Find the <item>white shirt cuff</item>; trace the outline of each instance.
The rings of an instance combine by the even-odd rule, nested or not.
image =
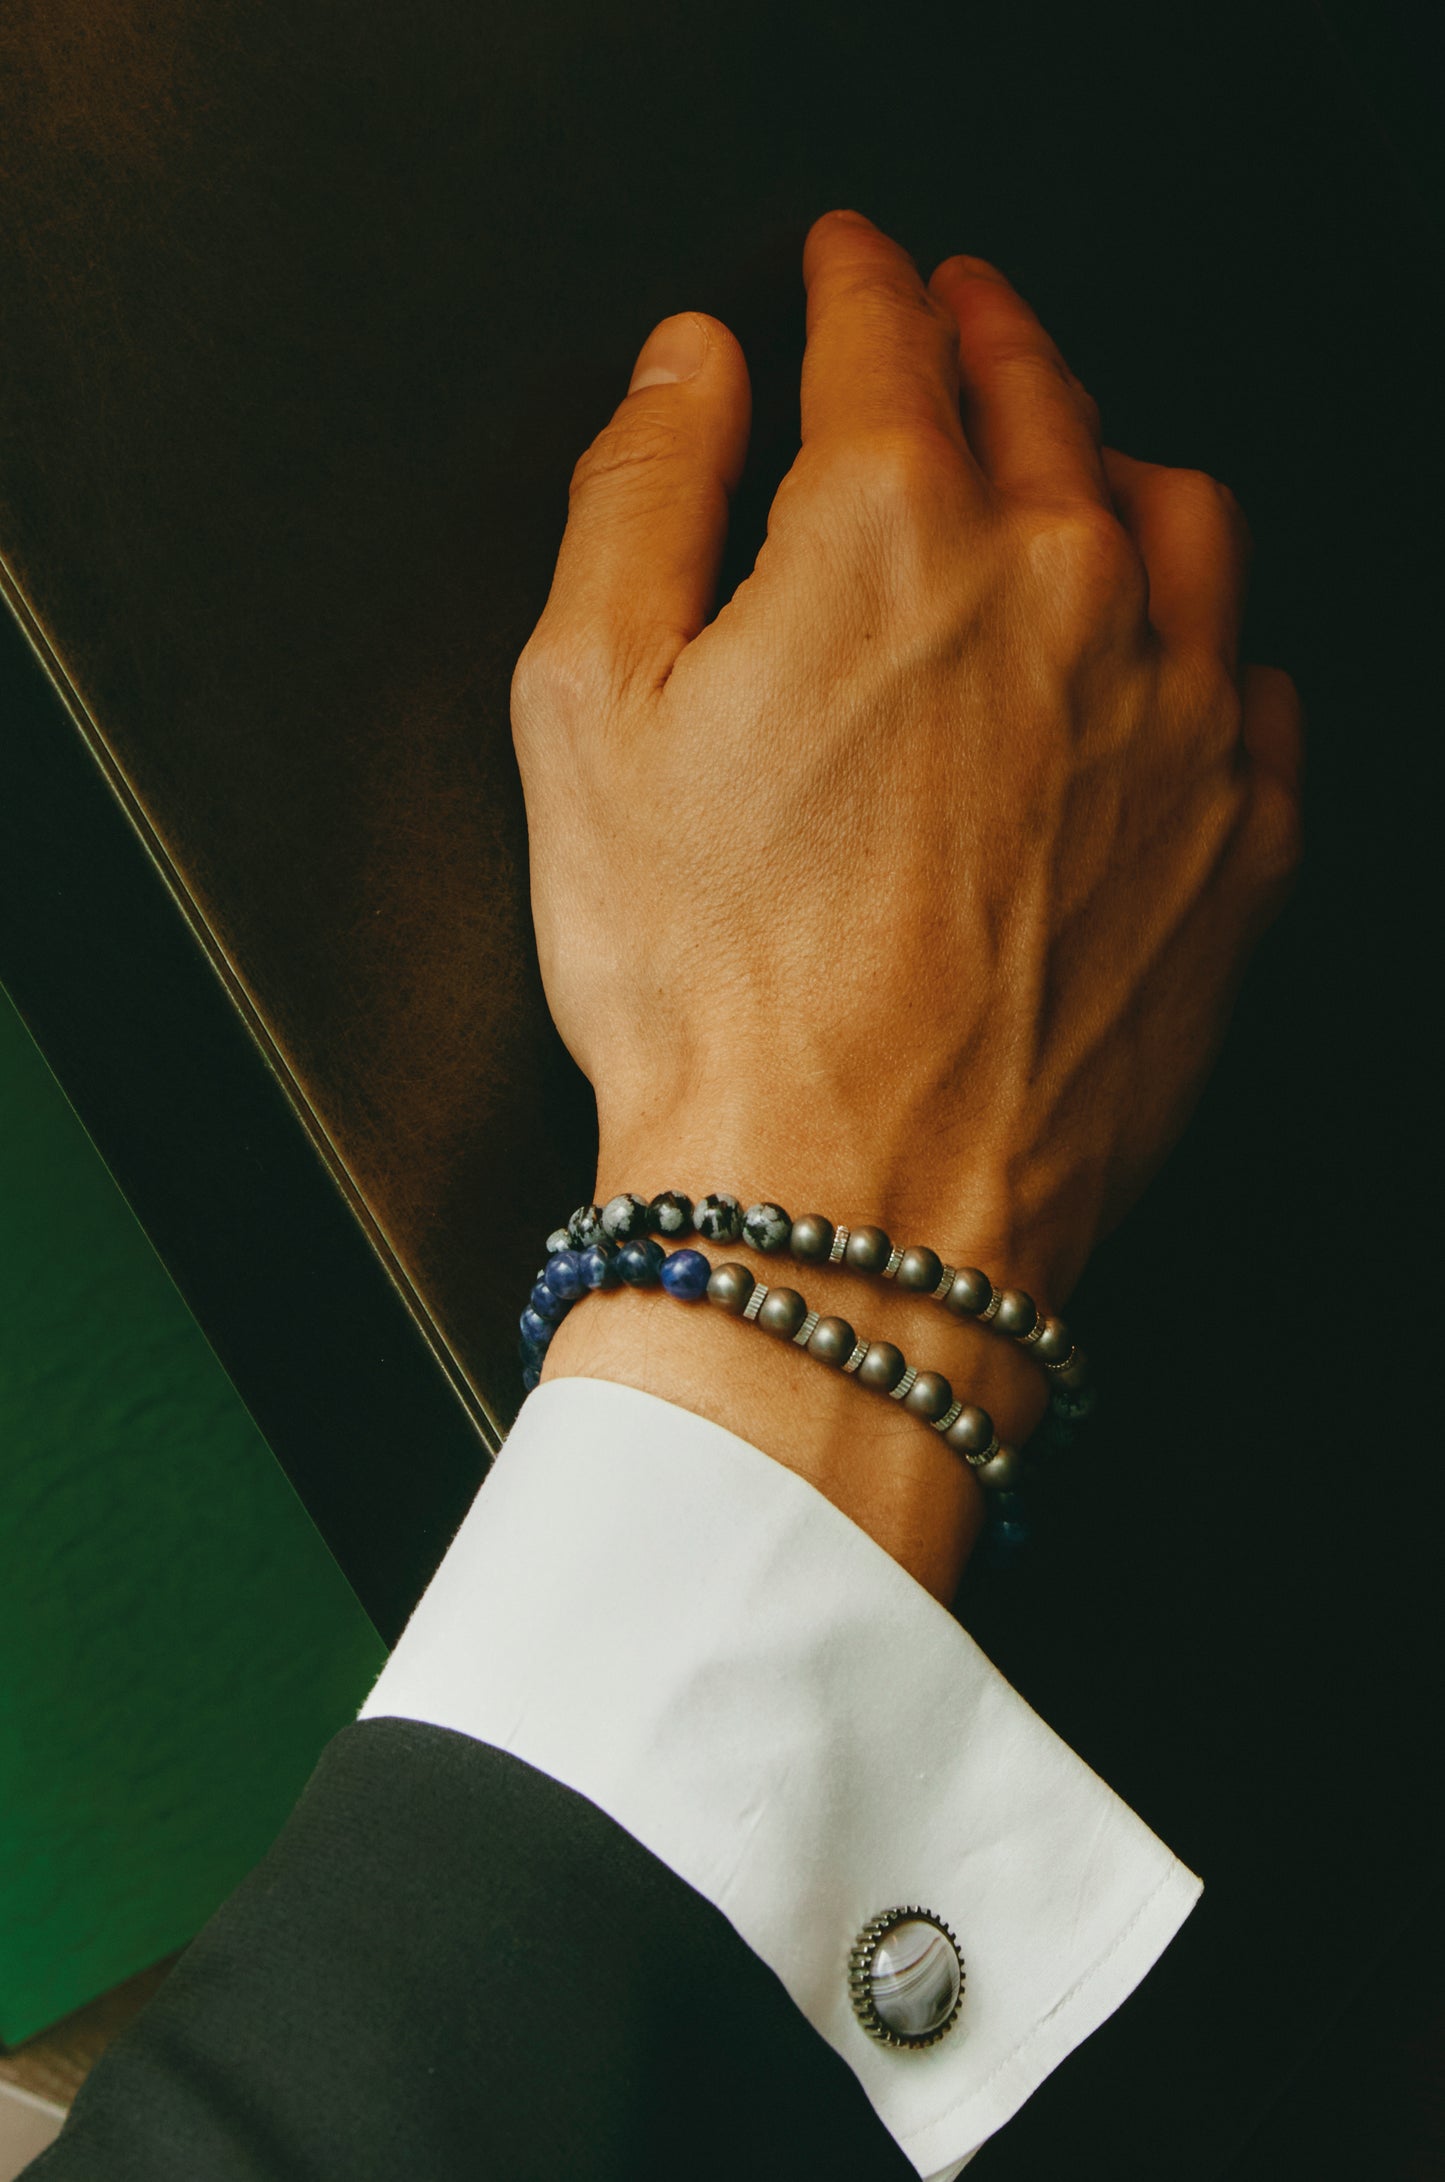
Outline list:
[[[958,1623],[863,1531],[795,1473],[708,1419],[613,1381],[559,1377],[535,1390],[360,1715],[405,1717],[459,1731],[505,1750],[588,1798],[724,1913],[817,2030],[852,2067],[876,2112],[921,2176],[943,2182],[1131,1992],[1199,1898],[1200,1883],[1005,1682]],[[891,2050],[870,2038],[854,2016],[845,1981],[850,1947],[867,1919],[896,1904],[924,1904],[953,1927],[967,1965],[963,2007],[951,2031],[928,2049]]]

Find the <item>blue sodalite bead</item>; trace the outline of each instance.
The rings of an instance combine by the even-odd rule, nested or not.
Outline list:
[[[578,1265],[585,1286],[590,1292],[616,1285],[619,1278],[616,1247],[606,1241],[593,1244],[579,1255]]]
[[[671,1295],[682,1300],[698,1300],[705,1296],[713,1269],[711,1262],[704,1254],[692,1249],[681,1249],[667,1255],[660,1269],[659,1276],[662,1287]]]
[[[519,1325],[523,1336],[541,1349],[545,1349],[552,1339],[555,1328],[552,1323],[544,1319],[529,1306],[520,1314]]]
[[[561,1227],[549,1234],[544,1245],[545,1251],[549,1257],[559,1251],[573,1246],[569,1227]]]
[[[522,1383],[524,1391],[528,1393],[536,1389],[540,1382],[540,1372],[537,1367],[529,1365],[524,1368],[522,1375]]]
[[[738,1240],[742,1229],[742,1209],[736,1197],[724,1192],[713,1192],[700,1199],[694,1209],[694,1225],[699,1235],[711,1241],[728,1243]]]
[[[1050,1409],[1055,1416],[1072,1422],[1081,1421],[1089,1416],[1095,1408],[1097,1400],[1097,1389],[1091,1386],[1071,1390],[1057,1385],[1051,1392]]]
[[[990,1519],[996,1523],[1017,1523],[1027,1527],[1027,1514],[1025,1496],[1017,1492],[1002,1492],[993,1496],[989,1506]]]
[[[529,1307],[541,1318],[552,1323],[560,1322],[570,1307],[570,1303],[558,1295],[544,1282],[538,1282],[532,1289],[529,1299]]]
[[[650,1222],[650,1205],[635,1193],[625,1192],[613,1197],[603,1209],[601,1217],[602,1227],[607,1237],[621,1244],[647,1235]]]
[[[669,1190],[654,1197],[649,1208],[649,1224],[654,1232],[668,1237],[689,1233],[693,1224],[693,1201],[683,1193]]]
[[[545,1275],[545,1284],[554,1296],[569,1302],[581,1296],[586,1290],[586,1284],[582,1276],[579,1253],[566,1248],[552,1256],[549,1260]]]
[[[792,1222],[787,1212],[774,1203],[765,1202],[750,1207],[743,1216],[741,1233],[743,1240],[763,1253],[776,1253],[786,1248],[791,1236]]]
[[[524,1367],[539,1367],[546,1353],[546,1345],[536,1343],[523,1336],[518,1340],[518,1358]]]
[[[618,1272],[623,1281],[634,1286],[655,1285],[666,1256],[662,1246],[650,1237],[627,1241],[618,1252],[616,1262]]]
[[[983,1530],[979,1550],[985,1565],[997,1568],[1007,1568],[1013,1566],[1022,1558],[1028,1543],[1030,1532],[1024,1523],[999,1523],[989,1522]]]
[[[568,1223],[568,1236],[573,1247],[581,1251],[604,1237],[601,1208],[594,1204],[579,1207],[571,1216]]]

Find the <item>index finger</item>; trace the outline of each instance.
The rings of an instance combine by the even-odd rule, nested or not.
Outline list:
[[[972,471],[974,466],[962,428],[958,400],[958,336],[951,315],[928,293],[909,254],[858,212],[835,210],[815,220],[804,243],[803,272],[807,293],[807,339],[802,371],[801,422],[803,443],[932,431],[944,435]]]

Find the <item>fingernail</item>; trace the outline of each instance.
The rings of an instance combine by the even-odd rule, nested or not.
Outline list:
[[[694,314],[681,314],[665,320],[653,331],[640,352],[628,388],[629,394],[652,385],[685,381],[695,375],[701,367],[707,350],[707,336],[701,323]]]

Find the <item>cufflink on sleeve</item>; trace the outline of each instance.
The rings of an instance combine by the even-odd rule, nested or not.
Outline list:
[[[851,2003],[862,2027],[879,2042],[892,2047],[929,2047],[952,2029],[962,2003],[965,1975],[963,1957],[951,1928],[933,1912],[917,1905],[893,1907],[871,1918],[855,1940],[849,1958],[848,1978]]]

